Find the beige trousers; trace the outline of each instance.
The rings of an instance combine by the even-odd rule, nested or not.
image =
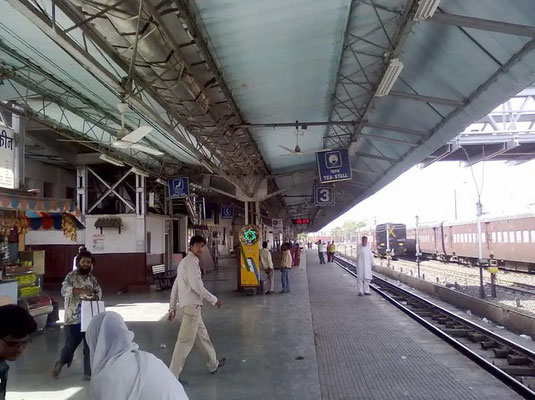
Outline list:
[[[274,292],[274,270],[272,269],[268,269],[270,270],[266,270],[267,282],[267,287],[268,291],[273,292]]]
[[[201,314],[202,306],[189,305],[181,308],[182,318],[177,340],[174,350],[170,367],[171,372],[178,378],[183,370],[186,359],[192,349],[194,344],[201,350],[207,360],[207,365],[210,372],[214,372],[217,368],[219,363],[216,357],[216,353],[205,326]]]

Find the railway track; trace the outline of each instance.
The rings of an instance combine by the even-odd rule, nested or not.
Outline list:
[[[535,352],[528,349],[447,310],[378,276],[373,273],[372,289],[395,306],[456,349],[521,395],[528,399],[535,399]],[[335,262],[356,278],[354,263],[335,255]]]
[[[462,285],[471,282],[478,286],[479,284],[479,276],[469,273],[465,273],[442,268],[440,266],[426,265],[421,265],[421,269],[424,273],[429,272],[441,276],[457,278],[453,280]],[[501,278],[497,279],[496,287],[500,289],[520,294],[535,296],[535,286],[523,283],[513,281]],[[416,262],[405,260],[390,261],[394,266],[404,266],[413,271],[417,270]],[[485,285],[491,285],[490,277],[484,276],[484,281]],[[445,281],[448,283],[446,278]]]

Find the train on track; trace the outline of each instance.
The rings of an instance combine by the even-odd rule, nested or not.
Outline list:
[[[392,257],[399,257],[405,254],[407,250],[406,239],[406,225],[399,223],[385,223],[377,225],[375,228],[362,228],[356,231],[356,243],[361,243],[362,236],[367,236],[369,245],[376,254],[383,257],[389,252]]]
[[[481,223],[482,255],[484,259],[488,259],[490,265],[497,266],[504,269],[531,273],[535,272],[535,214],[483,219]],[[440,222],[419,226],[418,232],[420,252],[425,256],[431,258],[449,262],[455,262],[472,265],[477,264],[478,254],[477,225],[475,220],[468,222]],[[409,228],[407,232],[407,255],[414,256],[416,251],[416,228]]]
[[[398,223],[387,223],[383,224],[377,225],[375,229],[375,235],[376,251],[380,256],[384,256],[388,253],[393,257],[398,257],[403,255],[407,252],[406,241],[406,225]]]

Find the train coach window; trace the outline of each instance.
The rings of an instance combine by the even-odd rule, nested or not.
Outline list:
[[[492,232],[491,235],[491,240],[492,242],[496,242],[497,240],[496,238],[497,234],[496,232]]]
[[[509,242],[511,243],[515,243],[515,232],[511,231],[509,233]]]
[[[535,230],[532,230],[531,233],[531,242],[534,243],[535,243]]]
[[[486,242],[487,238],[486,239],[486,234],[484,231],[482,234],[482,241],[483,243]]]
[[[521,231],[517,231],[515,232],[516,234],[516,242],[518,243],[522,243],[522,235]]]
[[[509,233],[507,232],[503,232],[503,241],[504,243],[508,243],[509,241]]]
[[[523,243],[529,243],[529,232],[527,231],[523,231],[522,233],[523,239]]]

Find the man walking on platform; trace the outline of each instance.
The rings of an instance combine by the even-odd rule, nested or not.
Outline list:
[[[65,345],[61,352],[60,358],[55,364],[52,374],[53,378],[58,378],[63,367],[66,363],[70,367],[75,351],[81,342],[84,341],[84,379],[89,380],[91,376],[90,359],[89,349],[85,339],[85,332],[81,332],[81,304],[82,300],[101,300],[102,296],[102,291],[95,276],[92,274],[93,264],[93,258],[91,253],[87,251],[81,251],[77,257],[77,268],[66,276],[62,286],[61,293],[64,298],[65,319],[64,319]]]
[[[325,264],[325,257],[326,247],[325,243],[322,242],[321,239],[320,239],[317,244],[318,246],[318,254],[320,262],[320,264]]]
[[[274,273],[273,263],[271,254],[267,247],[269,246],[266,240],[262,244],[262,248],[260,251],[260,265],[264,270],[267,276],[267,286],[269,290],[264,294],[269,295],[274,293],[274,281],[273,277]]]
[[[195,343],[205,355],[209,372],[213,374],[227,362],[225,358],[218,360],[213,346],[202,318],[201,311],[204,300],[220,309],[222,305],[221,301],[204,287],[201,277],[201,272],[199,263],[206,241],[202,236],[193,236],[190,240],[190,252],[180,263],[177,270],[177,276],[172,290],[168,320],[172,321],[176,315],[176,309],[178,304],[183,315],[177,340],[174,350],[170,367],[171,372],[180,380],[180,375],[184,367],[185,361]],[[184,385],[186,382],[181,381]]]
[[[368,240],[366,236],[362,236],[362,244],[359,244],[357,248],[357,264],[356,269],[358,284],[358,296],[371,295],[369,288],[370,282],[372,278],[372,267],[373,255],[370,246],[368,246]]]

